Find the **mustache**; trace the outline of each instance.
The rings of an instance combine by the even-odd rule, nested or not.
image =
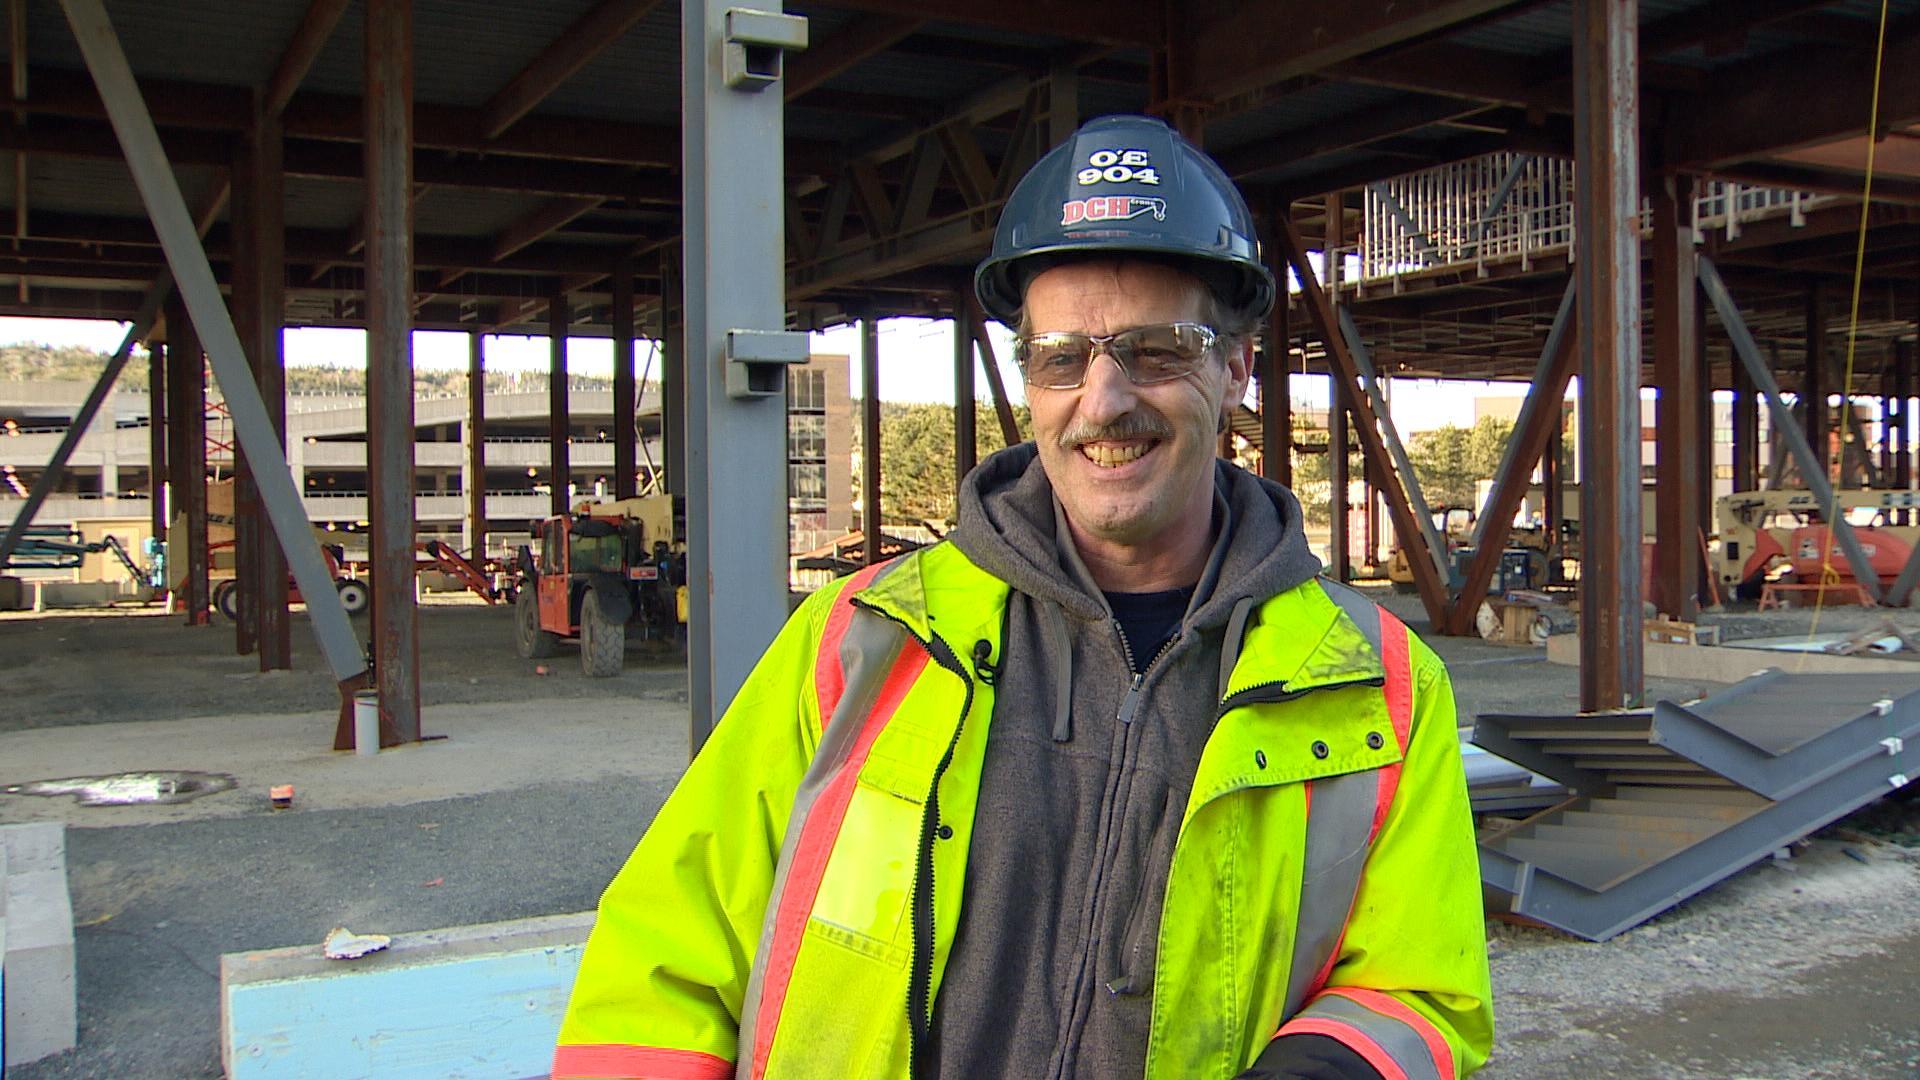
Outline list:
[[[1175,432],[1170,422],[1156,412],[1143,410],[1129,413],[1109,423],[1099,424],[1076,422],[1063,431],[1057,438],[1057,445],[1063,449],[1072,449],[1085,442],[1142,438],[1172,439]]]

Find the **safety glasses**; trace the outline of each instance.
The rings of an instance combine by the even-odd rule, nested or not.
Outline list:
[[[1174,322],[1138,327],[1115,334],[1100,336],[1068,332],[1042,332],[1015,338],[1014,356],[1029,386],[1063,390],[1082,387],[1094,357],[1103,353],[1112,357],[1132,383],[1143,386],[1167,382],[1195,372],[1204,363],[1218,336],[1209,326],[1190,322]]]

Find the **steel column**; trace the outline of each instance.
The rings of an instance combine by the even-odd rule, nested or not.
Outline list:
[[[237,248],[240,233],[245,233],[246,265],[235,267],[235,284],[246,278],[246,288],[236,290],[235,306],[246,305],[245,317],[238,321],[261,398],[276,433],[276,446],[284,456],[286,422],[283,338],[285,270],[283,135],[279,117],[259,114],[250,137],[243,140],[233,179],[233,213]],[[291,669],[287,563],[258,517],[257,481],[249,458],[245,507],[237,507],[239,523],[247,525],[251,541],[246,553],[251,567],[241,594],[249,601],[242,609],[251,620],[252,640],[262,671]]]
[[[882,546],[881,477],[882,449],[877,319],[870,313],[863,314],[860,322],[862,390],[862,527],[864,560],[868,566],[880,562]]]
[[[1564,454],[1564,381],[1561,395],[1554,403],[1554,416],[1546,422],[1549,427],[1546,448],[1539,460],[1543,487],[1543,518],[1550,546],[1549,583],[1558,583],[1564,573],[1562,535],[1565,461]],[[1562,347],[1567,356],[1567,366],[1570,373],[1574,352],[1570,339]]]
[[[205,357],[184,303],[176,295],[166,305],[168,454],[171,511],[168,557],[176,569],[169,572],[169,581],[183,581],[180,599],[190,626],[211,624],[207,506]]]
[[[1288,324],[1288,299],[1283,291],[1276,301],[1269,322],[1267,338],[1261,349],[1258,400],[1261,413],[1262,437],[1262,476],[1287,486],[1292,485],[1292,420],[1290,378],[1290,336]],[[1285,265],[1276,267],[1277,280],[1285,281]]]
[[[413,293],[412,165],[414,84],[411,0],[367,0],[365,7],[365,260],[368,339],[368,457],[374,666],[380,709],[381,746],[415,742],[420,736],[418,619],[415,587],[415,440],[411,328]],[[351,746],[352,730],[344,724],[336,736],[336,750]]]
[[[361,685],[366,668],[277,444],[274,429],[252,381],[243,352],[190,216],[149,114],[100,0],[62,0],[62,4],[168,260],[171,274],[207,346],[214,371],[225,396],[237,439],[262,469],[264,506],[308,601],[308,612],[324,654],[344,692]],[[148,292],[155,311],[166,290],[164,282]],[[141,313],[150,326],[151,313]]]
[[[1575,270],[1580,352],[1583,563],[1581,579],[1581,707],[1584,712],[1638,706],[1644,691],[1641,600],[1640,325],[1637,5],[1630,0],[1575,0],[1573,7],[1573,71],[1577,184],[1574,227],[1580,248]]]
[[[613,379],[614,497],[621,499],[632,497],[636,492],[637,397],[636,393],[634,359],[634,304],[632,267],[626,258],[617,259],[613,272],[610,320],[613,346]]]
[[[1701,457],[1711,453],[1710,433],[1700,427],[1700,399],[1711,394],[1701,377],[1697,353],[1697,273],[1692,233],[1693,180],[1690,176],[1668,173],[1655,177],[1649,186],[1653,211],[1652,244],[1654,365],[1656,389],[1656,504],[1655,593],[1658,610],[1677,620],[1692,621],[1698,619],[1701,569],[1696,538],[1702,527],[1698,481]]]
[[[167,467],[170,457],[167,451],[166,346],[148,341],[149,452],[148,483],[150,502],[150,525],[152,538],[163,545],[168,540]]]
[[[570,434],[571,430],[566,355],[570,327],[571,303],[564,290],[556,289],[548,300],[548,332],[550,347],[549,380],[549,427],[551,486],[550,513],[557,516],[569,514],[571,502]]]
[[[1343,306],[1338,309],[1340,328],[1345,337],[1352,360],[1359,374],[1361,386],[1378,419],[1379,433],[1392,465],[1391,473],[1383,465],[1370,475],[1397,477],[1442,580],[1450,580],[1452,573],[1446,554],[1446,543],[1425,499],[1409,456],[1393,422],[1377,372],[1348,307]]]
[[[1565,392],[1579,354],[1575,346],[1575,284],[1568,280],[1531,381],[1496,473],[1490,495],[1476,522],[1472,540],[1473,551],[1443,626],[1452,635],[1473,635],[1476,615],[1489,589],[1508,539],[1504,534],[1528,490],[1534,463],[1545,460],[1543,479],[1549,504],[1546,516],[1556,541],[1559,512],[1559,471],[1557,467]]]
[[[1737,491],[1753,491],[1759,489],[1759,405],[1754,384],[1743,363],[1736,356],[1730,366],[1734,399],[1732,409],[1732,450],[1733,488]]]
[[[804,20],[723,0],[682,0],[683,152],[687,402],[686,458],[690,569],[689,696],[692,747],[698,749],[788,615],[787,422],[784,369],[745,367],[743,353],[807,351],[779,332],[784,325],[783,108],[778,59],[784,46],[804,46]]]
[[[1331,377],[1328,417],[1328,456],[1330,532],[1329,543],[1329,573],[1337,582],[1351,579],[1350,538],[1350,492],[1348,402],[1353,395],[1351,389],[1342,385],[1343,380],[1336,374]]]
[[[1830,475],[1831,451],[1827,410],[1825,308],[1825,293],[1822,283],[1815,281],[1808,286],[1805,298],[1805,342],[1803,380],[1800,393],[1803,427],[1807,442],[1813,447],[1820,472],[1825,477]],[[1802,479],[1811,487],[1811,480]]]
[[[1822,508],[1835,507],[1834,489],[1803,432],[1793,423],[1793,419],[1730,293],[1710,258],[1703,255],[1698,260],[1699,280],[1729,336],[1739,361],[1744,364],[1770,411],[1773,429],[1780,435]],[[1877,601],[1882,597],[1881,580],[1844,514],[1830,513],[1824,515],[1830,524],[1834,542],[1840,546],[1861,586]],[[1897,582],[1892,595],[1903,595]]]
[[[977,463],[978,436],[973,313],[967,300],[971,290],[963,288],[955,293],[953,329],[955,389],[955,435],[956,489]]]
[[[688,387],[686,363],[686,327],[681,252],[669,244],[660,251],[661,298],[660,302],[661,400],[661,424],[666,490],[676,495],[685,495],[688,490],[686,455]]]
[[[1911,398],[1908,393],[1913,373],[1913,352],[1905,342],[1895,342],[1891,392],[1894,413],[1891,419],[1892,487],[1903,490],[1909,489],[1912,484]],[[1906,514],[1903,510],[1901,523],[1905,524]]]
[[[468,410],[466,421],[468,478],[463,488],[468,524],[468,546],[470,555],[476,562],[485,560],[488,536],[485,425],[485,398],[484,333],[478,329],[469,330],[469,357],[467,386]]]
[[[254,296],[259,276],[254,264],[253,196],[252,169],[244,137],[235,147],[230,169],[231,271],[229,302],[233,322],[258,387],[258,343],[254,323],[259,308]],[[234,448],[231,493],[234,574],[231,592],[234,646],[237,655],[256,654],[258,622],[255,609],[258,594],[259,502],[245,450]],[[261,397],[271,419],[274,409]]]

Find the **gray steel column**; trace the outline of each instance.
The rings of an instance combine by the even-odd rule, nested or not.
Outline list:
[[[882,458],[877,319],[869,312],[862,315],[861,324],[862,422],[862,527],[864,562],[870,566],[880,561],[882,548],[881,475]]]
[[[682,0],[683,105],[687,512],[690,568],[689,691],[692,746],[697,750],[787,616],[786,402],[784,361],[805,360],[806,335],[784,335],[783,102],[778,87],[784,49],[805,45],[805,20],[717,0]]]
[[[616,261],[612,277],[611,330],[613,349],[613,382],[614,496],[621,499],[632,497],[636,492],[636,396],[634,360],[634,302],[632,265],[623,257]]]
[[[1580,358],[1583,562],[1582,575],[1580,698],[1583,712],[1639,706],[1644,694],[1640,544],[1643,536],[1641,503],[1640,324],[1637,7],[1634,0],[1575,0],[1573,7],[1573,71],[1577,184],[1574,227],[1579,249],[1575,270]]]
[[[148,477],[152,538],[164,544],[168,538],[167,491],[166,477],[169,458],[167,451],[166,360],[166,345],[148,341],[149,454]]]
[[[150,310],[143,310],[135,323],[150,325],[170,282],[175,282],[208,347],[215,374],[223,388],[237,439],[257,463],[274,466],[262,472],[264,505],[303,591],[313,590],[308,609],[316,635],[343,692],[359,684],[366,669],[345,614],[331,586],[321,554],[275,440],[274,430],[252,382],[245,358],[199,238],[140,92],[100,0],[62,0],[62,4],[167,258],[170,272],[149,291]]]
[[[178,567],[184,567],[184,574],[170,573],[170,580],[183,581],[182,600],[188,626],[203,626],[211,623],[207,508],[205,357],[184,303],[176,295],[166,306],[167,349],[168,435],[169,484],[173,518],[183,524],[179,536],[169,536],[169,559]]]
[[[466,419],[468,476],[463,488],[468,518],[468,547],[472,558],[477,562],[485,558],[488,524],[486,504],[485,389],[484,351],[484,334],[480,329],[469,330],[468,415]]]
[[[413,78],[412,0],[367,0],[365,11],[365,143],[366,301],[368,332],[368,470],[370,490],[374,668],[379,700],[381,746],[417,742],[420,736],[418,621],[415,588],[415,440],[412,375],[413,232],[411,219]],[[352,730],[336,733],[336,749],[351,745]]]
[[[954,295],[953,317],[955,392],[955,436],[956,488],[977,463],[977,410],[972,315],[964,289]]]
[[[1690,176],[1668,173],[1655,177],[1650,186],[1653,213],[1652,244],[1654,364],[1658,395],[1656,403],[1656,542],[1655,593],[1659,610],[1677,620],[1692,621],[1698,618],[1701,570],[1697,537],[1704,523],[1699,512],[1698,480],[1702,455],[1712,457],[1711,434],[1700,425],[1700,400],[1712,394],[1699,375],[1697,327],[1697,274],[1692,233],[1693,180]]]
[[[681,252],[669,244],[660,251],[661,296],[660,300],[661,424],[666,490],[676,495],[684,495],[688,487],[686,459],[687,413],[686,329]]]
[[[1292,424],[1290,378],[1290,358],[1289,295],[1285,287],[1288,271],[1283,245],[1276,239],[1280,217],[1290,212],[1288,200],[1276,196],[1269,205],[1268,264],[1280,286],[1270,318],[1260,360],[1259,399],[1262,421],[1262,476],[1285,485],[1292,485]]]
[[[571,505],[570,416],[566,354],[570,325],[571,303],[566,293],[556,285],[549,301],[548,324],[550,347],[549,426],[551,487],[550,512],[556,516],[568,514]]]

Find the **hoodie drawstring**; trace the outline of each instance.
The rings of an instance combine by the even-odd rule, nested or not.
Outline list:
[[[1056,673],[1054,718],[1052,728],[1052,739],[1057,743],[1070,742],[1072,737],[1072,643],[1064,611],[1060,605],[1050,601],[1040,600],[1036,603],[1040,610],[1049,655],[1059,658],[1059,667]]]

